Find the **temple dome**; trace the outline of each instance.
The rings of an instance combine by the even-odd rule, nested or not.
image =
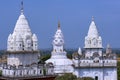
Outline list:
[[[19,17],[16,23],[13,34],[17,34],[24,35],[27,31],[27,33],[32,34],[29,26],[28,22],[23,13],[22,13]]]
[[[17,49],[18,52],[20,50],[21,52],[21,49],[17,48],[17,47],[20,43],[20,46],[22,43],[22,46],[19,47],[22,47],[23,52],[24,50],[27,51],[34,51],[35,49],[35,52],[38,48],[38,47],[37,43],[38,45],[37,41],[38,43],[37,36],[34,34],[32,34],[29,24],[24,14],[23,9],[23,4],[21,4],[22,8],[21,6],[21,12],[19,17],[15,25],[15,27],[13,33],[9,35],[8,40],[8,46],[7,44],[8,48],[7,50],[10,50],[8,51],[13,50],[11,51],[16,50],[16,47]]]
[[[38,41],[36,34],[33,34],[32,39],[34,41]]]
[[[63,34],[60,28],[60,23],[58,23],[58,28],[54,36],[53,45],[59,46],[63,46],[64,44],[64,39]]]
[[[88,32],[88,36],[91,37],[98,37],[99,35],[98,30],[97,32],[97,28],[93,19],[92,21],[89,28]]]

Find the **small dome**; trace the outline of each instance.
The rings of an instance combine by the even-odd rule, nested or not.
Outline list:
[[[98,37],[99,35],[97,29],[97,28],[94,21],[92,19],[92,21],[89,28],[88,32],[88,36],[91,37]]]
[[[79,46],[78,53],[80,55],[82,55],[82,52],[80,47]]]
[[[36,34],[33,34],[32,39],[34,41],[38,41]]]
[[[111,48],[109,43],[108,45],[107,43],[107,47],[108,49]]]
[[[102,40],[101,36],[99,36],[99,40]]]
[[[18,19],[15,26],[13,34],[18,34],[25,35],[23,34],[28,33],[32,34],[27,20],[24,15],[25,14],[21,14]]]

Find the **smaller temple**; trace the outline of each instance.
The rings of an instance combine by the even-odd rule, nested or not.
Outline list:
[[[93,18],[92,17],[92,21],[89,28],[87,36],[85,38],[85,45],[83,53],[82,52],[80,48],[78,49],[78,53],[74,53],[73,56],[74,71],[73,74],[74,74],[78,77],[91,77],[95,79],[96,80],[117,80],[117,63],[116,56],[113,52],[112,54],[112,50],[109,44],[108,46],[107,44],[106,53],[103,53],[102,50],[103,46],[102,45],[102,39],[98,32],[98,31]]]
[[[68,59],[66,55],[66,51],[65,53],[63,46],[64,46],[64,38],[62,32],[60,28],[60,22],[58,22],[58,28],[54,36],[53,42],[52,43],[53,47],[53,51],[51,53],[51,58],[46,61],[46,63],[52,63],[54,67],[54,73],[57,74],[72,73],[73,71],[73,69],[72,64],[73,66],[72,60]]]

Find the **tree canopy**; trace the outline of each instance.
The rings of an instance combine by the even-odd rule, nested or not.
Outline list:
[[[71,74],[65,74],[61,76],[58,76],[54,79],[57,80],[95,80],[93,78],[89,77],[77,78],[75,75]]]

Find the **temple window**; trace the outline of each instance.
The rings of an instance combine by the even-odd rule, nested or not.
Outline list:
[[[62,40],[59,41],[62,42]]]
[[[23,45],[19,44],[20,47]]]
[[[40,73],[41,75],[41,71],[40,69]]]
[[[36,71],[34,69],[34,75]]]

